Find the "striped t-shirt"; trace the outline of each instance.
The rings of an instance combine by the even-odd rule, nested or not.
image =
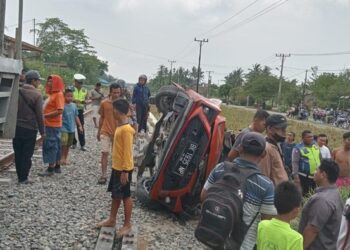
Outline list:
[[[257,233],[257,226],[260,221],[260,214],[275,215],[277,214],[274,204],[274,186],[272,182],[268,177],[258,174],[248,177],[246,184],[246,192],[244,196],[243,211],[243,220],[248,226],[254,218],[257,213],[259,213],[255,220],[248,231],[241,246],[240,250],[249,250],[253,249],[256,243]],[[208,178],[203,188],[207,190],[218,180],[220,179],[224,172],[224,163],[220,163],[213,169]],[[238,157],[234,161],[235,165],[242,168],[253,168],[258,169],[254,163],[246,161]]]

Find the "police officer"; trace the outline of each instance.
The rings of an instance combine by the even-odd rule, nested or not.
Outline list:
[[[84,88],[82,88],[83,83],[86,78],[84,75],[80,74],[75,74],[74,77],[74,88],[75,86],[73,93],[73,102],[76,103],[78,110],[78,114],[81,125],[84,127],[84,109],[88,95],[88,91]],[[83,129],[83,133],[78,133],[78,137],[81,148],[82,151],[86,151],[85,146],[85,132]],[[72,148],[76,148],[77,142],[76,138],[74,138],[73,144]]]
[[[316,184],[314,180],[314,175],[317,169],[321,163],[321,155],[320,150],[318,146],[314,141],[312,132],[308,130],[302,131],[302,143],[296,145],[293,150],[292,155],[292,165],[293,171],[292,175],[295,183],[301,186],[304,196],[308,194],[308,193],[316,188]]]

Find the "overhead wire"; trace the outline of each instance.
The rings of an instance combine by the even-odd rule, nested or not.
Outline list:
[[[137,54],[148,57],[165,61],[169,59],[161,56],[159,56],[150,54],[141,52],[136,50],[130,49],[114,44],[113,44],[103,41],[89,37],[89,39],[106,45],[116,48],[120,50],[126,51],[132,53]]]
[[[291,53],[291,55],[296,56],[331,56],[342,55],[346,55],[350,54],[350,51],[340,51],[342,52],[338,52],[322,53]]]
[[[228,18],[216,25],[210,29],[198,35],[198,36],[202,36],[211,32],[221,26],[228,22],[239,15],[252,6],[258,2],[260,0],[256,0],[252,2],[245,7],[234,14]]]
[[[210,29],[206,31],[199,34],[198,33],[198,37],[204,36],[206,34],[211,32],[219,27],[223,25],[235,17],[236,17],[255,4],[260,0],[256,0],[254,1],[228,18],[216,25]],[[193,44],[193,41],[192,41],[182,48],[178,54],[177,52],[177,56],[174,57],[177,58],[185,52],[189,47],[189,46]],[[182,56],[181,58],[183,58]]]
[[[253,21],[261,16],[262,16],[272,11],[273,10],[289,1],[290,0],[279,0],[271,4],[262,10],[251,16],[239,22],[227,29],[223,31],[221,31],[211,36],[210,38],[214,38],[219,36],[232,30],[240,27]]]

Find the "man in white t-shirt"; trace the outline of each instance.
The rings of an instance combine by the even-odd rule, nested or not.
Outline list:
[[[326,146],[328,141],[327,136],[326,134],[319,134],[317,137],[317,143],[320,149],[320,151],[322,159],[329,159],[331,158],[331,154],[329,148]]]

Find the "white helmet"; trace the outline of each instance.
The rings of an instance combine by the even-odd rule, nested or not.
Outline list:
[[[82,82],[87,79],[86,78],[84,75],[80,74],[74,74],[74,79],[79,82]]]

